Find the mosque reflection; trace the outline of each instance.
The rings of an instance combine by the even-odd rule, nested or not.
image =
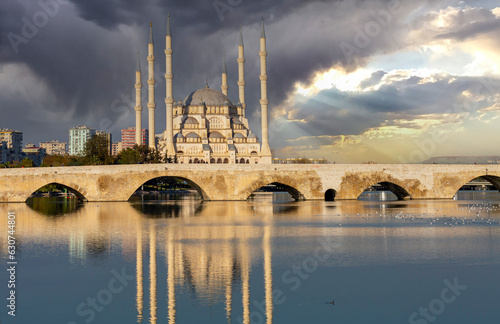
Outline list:
[[[227,321],[231,324],[233,315],[233,294],[240,294],[243,312],[239,315],[244,323],[250,323],[250,282],[252,263],[256,255],[263,254],[265,301],[265,316],[268,323],[272,323],[273,310],[272,299],[272,262],[271,239],[272,221],[262,227],[233,225],[223,226],[191,226],[187,227],[171,226],[161,229],[157,228],[155,223],[144,224],[139,222],[136,228],[136,276],[137,286],[136,290],[137,322],[142,323],[146,320],[144,312],[145,299],[144,290],[149,290],[149,323],[157,323],[158,300],[167,300],[168,323],[175,323],[177,318],[177,293],[180,287],[188,291],[192,298],[199,299],[201,303],[224,303]],[[232,217],[238,215],[254,215],[255,207],[250,204],[236,204],[235,208],[229,208],[227,203],[189,203],[179,200],[172,203],[162,204],[132,205],[135,210],[140,210],[145,217],[163,217],[172,218],[197,216],[212,217]],[[159,267],[166,271],[167,296],[158,296],[157,291],[158,280],[157,275]],[[261,240],[261,246],[256,249],[253,245],[249,244],[249,240]],[[157,256],[166,259],[158,262]],[[235,292],[236,287],[241,287],[241,291]],[[148,226],[146,232],[144,226]]]

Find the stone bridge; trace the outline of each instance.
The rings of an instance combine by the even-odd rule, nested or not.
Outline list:
[[[184,179],[190,184],[207,200],[245,200],[256,190],[265,185],[276,183],[287,189],[295,199],[322,200],[332,200],[357,199],[364,190],[375,184],[379,184],[396,194],[399,199],[451,199],[462,186],[474,178],[482,177],[492,183],[496,189],[500,191],[500,165],[429,165],[407,164],[373,164],[277,165],[181,164],[149,164],[147,165],[124,165],[7,169],[0,169],[0,202],[24,202],[35,191],[48,184],[59,184],[65,186],[82,200],[91,201],[127,201],[140,186],[149,180],[160,177],[176,177]]]

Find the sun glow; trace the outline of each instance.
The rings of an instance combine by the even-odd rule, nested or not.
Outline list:
[[[341,91],[348,92],[354,92],[363,90],[359,87],[362,81],[370,77],[372,71],[364,69],[359,69],[353,72],[346,74],[345,72],[335,69],[330,69],[329,71],[316,73],[312,81],[308,86],[301,83],[296,84],[296,92],[301,95],[306,96],[312,96],[323,90],[328,89],[336,88]]]

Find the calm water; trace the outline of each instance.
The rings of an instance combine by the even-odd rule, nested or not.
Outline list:
[[[259,193],[246,202],[204,202],[193,196],[177,200],[155,202],[138,200],[132,203],[94,203],[78,204],[71,200],[36,200],[29,204],[0,204],[0,231],[2,239],[7,231],[7,212],[15,211],[17,228],[16,318],[7,316],[6,305],[8,274],[3,268],[0,274],[0,285],[4,303],[0,312],[0,323],[303,323],[500,323],[500,318],[500,200],[497,193],[484,192],[461,195],[462,200],[385,202],[363,201],[331,202],[290,202],[286,194]],[[7,255],[6,239],[1,240],[2,267],[6,269]]]

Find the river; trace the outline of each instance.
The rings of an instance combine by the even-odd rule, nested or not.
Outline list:
[[[142,199],[121,203],[78,203],[75,199],[38,198],[27,204],[0,204],[2,239],[8,234],[8,214],[15,215],[15,295],[16,317],[9,316],[4,304],[0,313],[1,323],[336,323],[500,323],[500,198],[497,192],[459,192],[457,200],[419,201],[373,201],[375,193],[365,193],[364,201],[291,201],[286,193],[257,193],[247,201],[206,202],[191,194],[178,197],[160,196],[155,200]],[[2,270],[0,276],[2,299],[7,306],[9,271]],[[6,240],[0,242],[2,264],[6,269],[9,255]]]

